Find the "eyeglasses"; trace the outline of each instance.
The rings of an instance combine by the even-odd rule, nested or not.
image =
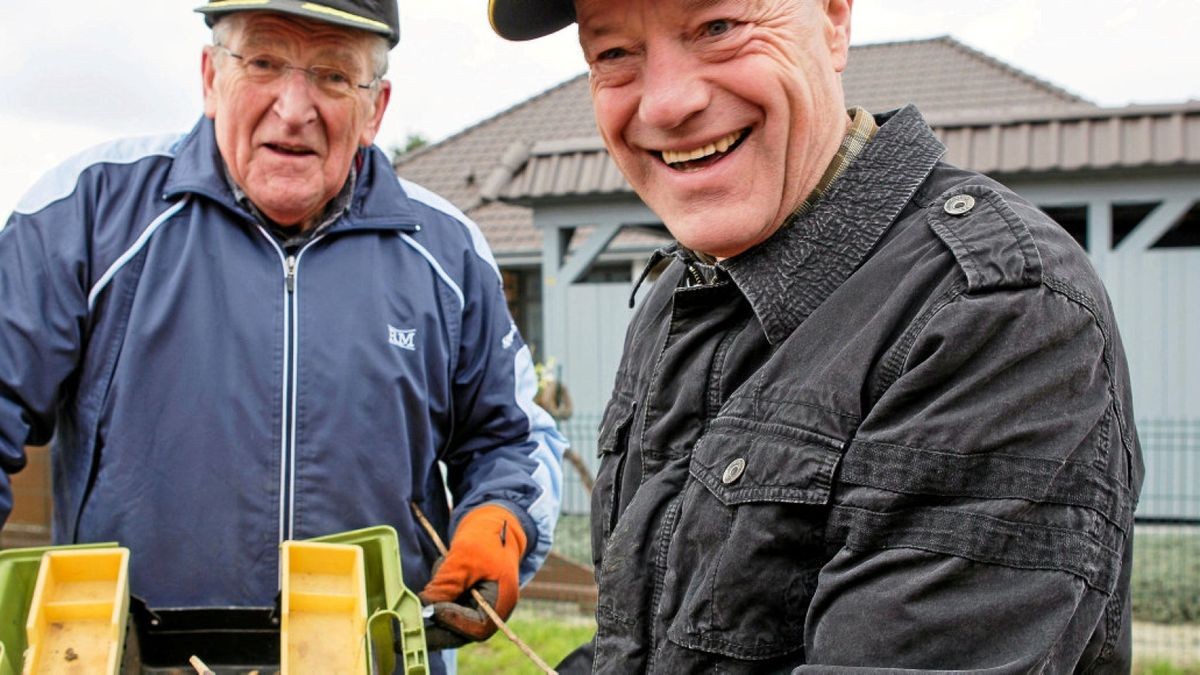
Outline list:
[[[365,84],[356,83],[347,72],[337,67],[316,65],[307,68],[293,65],[278,57],[267,53],[250,55],[239,54],[220,44],[213,46],[222,50],[237,61],[247,78],[259,84],[269,84],[281,79],[290,69],[303,73],[309,83],[316,86],[318,90],[331,97],[345,97],[354,94],[357,89],[372,90],[380,79],[377,77]]]

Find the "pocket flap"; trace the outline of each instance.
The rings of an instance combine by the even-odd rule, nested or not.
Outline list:
[[[694,451],[690,469],[691,474],[724,504],[731,505],[753,502],[780,502],[802,504],[826,504],[829,500],[834,472],[841,457],[841,447],[836,441],[800,431],[749,423],[740,420],[718,419],[700,441]]]
[[[624,452],[626,445],[624,439],[632,422],[634,413],[636,409],[636,402],[624,403],[614,399],[605,410],[600,426],[597,441],[597,455],[602,456],[619,451]]]

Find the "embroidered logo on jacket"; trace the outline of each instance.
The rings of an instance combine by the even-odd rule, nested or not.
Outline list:
[[[389,325],[388,330],[389,335],[388,340],[391,345],[410,351],[415,351],[415,341],[416,329],[402,329]]]

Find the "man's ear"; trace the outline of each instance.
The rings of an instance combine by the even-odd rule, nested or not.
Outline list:
[[[216,73],[215,56],[215,48],[209,44],[203,48],[201,65],[204,106],[204,115],[210,119],[214,119],[217,105],[217,94],[214,87]]]
[[[828,46],[830,50],[831,58],[837,72],[843,72],[847,63],[851,29],[851,13],[853,0],[826,0],[825,5],[827,36],[826,37]]]
[[[389,80],[381,80],[374,98],[370,119],[364,127],[359,139],[360,148],[370,146],[373,142],[380,129],[382,119],[390,100],[391,84]]]

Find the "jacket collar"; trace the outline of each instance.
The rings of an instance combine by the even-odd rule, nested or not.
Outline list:
[[[873,139],[820,200],[807,213],[791,217],[770,239],[738,256],[720,263],[749,301],[772,345],[785,339],[861,265],[934,168],[945,149],[915,107],[911,106],[875,117],[880,126]]]
[[[356,160],[359,164],[353,195],[347,214],[330,227],[329,232],[357,230],[390,230],[413,231],[417,229],[418,220],[385,153],[375,145],[359,150]],[[177,147],[176,155],[164,187],[164,198],[173,199],[189,194],[205,197],[240,215],[251,222],[257,222],[237,202],[224,175],[223,163],[215,138],[214,123],[206,117],[202,117]]]

